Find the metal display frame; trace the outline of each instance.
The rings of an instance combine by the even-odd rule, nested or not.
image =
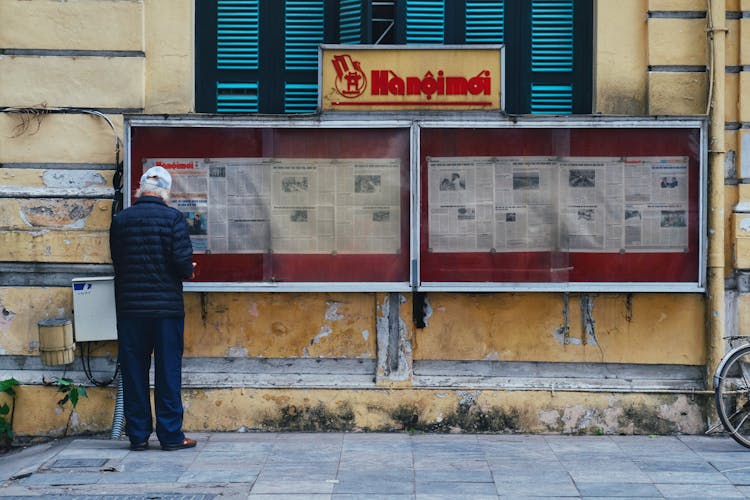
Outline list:
[[[132,129],[140,127],[249,128],[400,129],[409,130],[409,240],[401,244],[409,244],[409,280],[401,282],[343,282],[337,281],[309,282],[184,282],[184,290],[191,292],[428,292],[432,291],[465,292],[661,292],[703,293],[706,285],[707,233],[707,119],[700,117],[675,117],[537,116],[507,117],[497,112],[415,113],[382,112],[377,114],[338,112],[311,115],[283,117],[208,115],[125,115],[124,120],[124,207],[130,206]],[[535,128],[568,129],[604,128],[611,129],[693,129],[699,131],[698,212],[698,267],[695,281],[677,282],[420,282],[421,206],[420,130],[440,128],[530,129]]]

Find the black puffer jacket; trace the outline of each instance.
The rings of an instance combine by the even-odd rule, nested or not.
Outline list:
[[[143,196],[137,200],[133,206],[117,214],[112,221],[110,232],[110,246],[115,274],[115,287],[117,314],[121,317],[184,317],[182,280],[190,277],[192,273],[192,248],[185,219],[181,212],[168,206],[159,197]]]

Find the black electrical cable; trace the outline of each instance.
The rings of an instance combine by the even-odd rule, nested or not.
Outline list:
[[[97,387],[104,387],[109,385],[116,380],[119,372],[119,362],[116,366],[115,371],[111,379],[107,381],[100,381],[95,379],[91,367],[91,350],[89,341],[81,344],[81,359],[83,370],[89,381]]]

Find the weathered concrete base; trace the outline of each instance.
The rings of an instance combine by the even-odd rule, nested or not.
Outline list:
[[[186,431],[278,430],[295,431],[399,431],[592,434],[700,434],[706,430],[706,412],[712,401],[708,396],[688,393],[656,394],[481,390],[373,389],[356,390],[336,389],[296,389],[205,388],[183,390]],[[68,421],[69,409],[61,410],[56,404],[59,396],[54,387],[25,385],[18,389],[14,428],[19,437],[63,435]],[[68,435],[110,432],[114,407],[115,389],[109,388],[89,388],[89,397],[80,400],[68,427]]]
[[[519,433],[612,434],[696,434],[704,432],[714,402],[703,383],[701,365],[655,365],[618,363],[561,363],[485,361],[414,361],[410,379],[397,386],[378,374],[383,365],[372,359],[255,358],[184,358],[182,375],[186,431],[278,430],[335,431],[515,432]],[[68,433],[99,433],[111,430],[116,394],[115,385],[94,388],[77,363],[62,367],[43,366],[37,356],[8,356],[0,356],[0,380],[14,376],[22,385],[17,389],[14,428],[20,436],[60,436],[68,426]],[[72,418],[55,404],[61,398],[51,381],[61,375],[87,387],[89,398],[81,399]],[[112,354],[92,357],[88,365],[96,381],[110,381],[116,367]],[[10,400],[0,393],[0,403]],[[394,360],[402,358],[394,348]]]

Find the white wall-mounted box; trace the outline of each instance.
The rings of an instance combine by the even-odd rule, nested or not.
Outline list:
[[[89,278],[72,278],[74,318],[74,334],[76,342],[90,341],[117,340],[116,314],[114,288],[114,277],[93,277]]]

